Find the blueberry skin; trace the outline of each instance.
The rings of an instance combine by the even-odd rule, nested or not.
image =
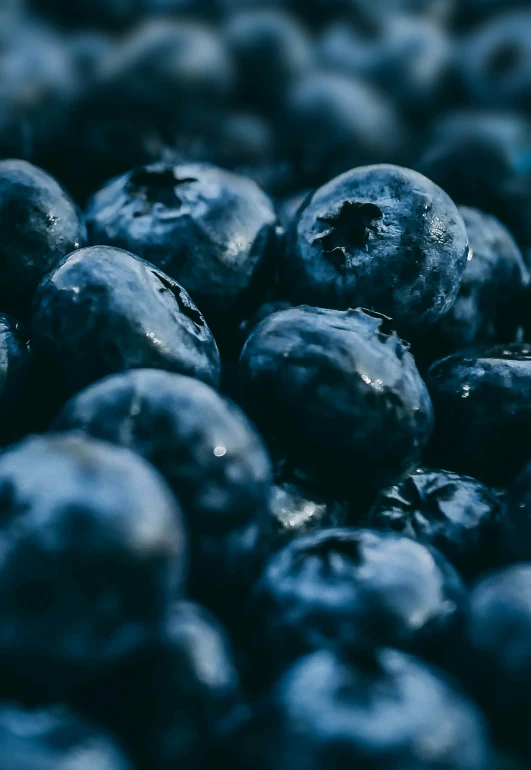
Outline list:
[[[0,229],[2,236],[0,247],[0,301],[3,310],[23,319],[27,316],[32,297],[40,281],[63,257],[86,243],[86,229],[77,207],[55,179],[39,168],[23,160],[1,160],[0,165]]]
[[[267,507],[272,480],[271,464],[261,438],[239,408],[206,385],[190,378],[166,372],[144,369],[110,376],[74,396],[63,408],[53,426],[54,431],[80,430],[94,437],[127,447],[153,464],[166,480],[183,506],[192,546],[192,587],[215,602],[219,595],[226,597],[247,586],[261,561],[262,552],[268,540],[269,521]]]
[[[459,210],[467,229],[470,251],[456,301],[430,332],[418,341],[415,353],[419,351],[432,362],[459,349],[473,344],[491,342],[506,342],[514,340],[521,322],[520,305],[524,298],[529,281],[529,272],[525,265],[522,254],[509,230],[496,218],[473,208],[459,206]]]
[[[285,258],[279,264],[280,280],[292,301],[342,309],[363,306],[390,316],[405,338],[418,334],[448,311],[456,298],[468,256],[468,243],[465,225],[456,207],[448,196],[432,182],[414,171],[390,165],[377,165],[354,169],[336,178],[315,192],[290,228]]]
[[[529,602],[531,587],[531,564],[519,563],[488,575],[475,588],[470,594],[469,607],[464,624],[463,657],[463,678],[487,711],[496,735],[501,742],[521,751],[528,757],[531,751],[530,733],[531,715],[531,656],[528,641],[531,630],[531,612]]]
[[[461,69],[466,87],[471,98],[481,104],[492,105],[500,107],[528,110],[531,102],[531,13],[528,8],[499,15],[482,25],[470,35],[467,41]]]
[[[174,165],[154,164],[130,172],[108,183],[89,202],[86,215],[91,243],[103,243],[126,249],[153,263],[183,285],[207,315],[214,312],[230,311],[247,294],[254,289],[275,242],[276,217],[273,204],[254,182],[212,166],[197,164]]]
[[[530,426],[531,422],[531,346],[525,343],[514,343],[509,345],[477,346],[456,353],[432,364],[426,376],[426,381],[433,403],[435,414],[435,427],[428,453],[430,464],[472,476],[492,487],[505,486],[513,480],[531,456]]]
[[[201,314],[182,287],[154,266],[125,251],[105,246],[96,246],[80,250],[68,256],[43,280],[36,293],[33,310],[31,329],[32,348],[45,376],[56,380],[56,387],[67,397],[104,376],[134,368],[153,367],[193,376],[215,386],[220,378],[220,359],[215,341]]]
[[[187,553],[180,510],[168,487],[150,465],[129,451],[80,436],[62,435],[51,437],[31,437],[5,451],[0,458],[0,497],[4,514],[0,536],[6,556],[1,565],[0,611],[3,619],[0,631],[0,657],[27,679],[46,686],[48,693],[63,694],[70,688],[133,653],[155,635],[170,599],[182,591]]]
[[[7,441],[16,436],[24,422],[26,414],[31,368],[31,356],[28,348],[27,337],[20,324],[12,317],[0,313],[0,441]]]
[[[329,647],[345,654],[372,651],[375,646],[390,645],[431,655],[442,655],[444,647],[451,642],[462,610],[464,591],[457,573],[441,555],[422,544],[401,535],[354,528],[331,528],[300,535],[271,557],[253,591],[249,607],[256,648],[262,650],[260,665],[279,669],[307,652]]]
[[[243,10],[231,16],[224,29],[224,37],[235,60],[237,67],[241,98],[250,103],[257,103],[266,109],[274,109],[281,101],[287,89],[308,70],[312,63],[313,53],[311,41],[304,28],[296,18],[285,12],[272,8]]]
[[[199,605],[181,600],[171,607],[158,639],[150,646],[144,649],[124,667],[76,692],[74,701],[77,706],[118,735],[126,744],[135,761],[135,767],[168,770],[178,767],[188,770],[202,767],[217,738],[221,725],[241,702],[240,682],[228,637],[223,627],[211,614]]]
[[[280,149],[293,165],[295,170],[295,178],[298,187],[315,187],[356,166],[371,162],[392,162],[400,160],[406,138],[406,133],[397,111],[384,95],[363,81],[343,73],[317,70],[310,70],[305,77],[301,78],[288,90],[281,114]]]
[[[531,147],[531,123],[524,115],[516,113],[503,113],[470,110],[450,113],[436,122],[432,134],[414,167],[441,187],[459,204],[478,208],[499,218],[509,229],[523,250],[531,248],[531,176],[529,162]]]
[[[338,311],[303,306],[275,313],[261,322],[247,340],[240,359],[239,376],[243,403],[268,438],[281,445],[299,463],[314,471],[334,496],[369,497],[383,486],[395,482],[417,466],[432,429],[433,420],[432,407],[426,388],[407,349],[394,332],[388,333],[383,317],[362,310]]]
[[[428,469],[418,469],[399,484],[382,491],[377,502],[367,516],[367,525],[379,529],[392,530],[436,548],[452,562],[462,575],[468,577],[495,566],[499,561],[499,542],[504,509],[496,494],[486,486],[472,478],[444,470]]]
[[[21,770],[27,768],[33,770],[49,770],[60,767],[64,770],[78,770],[89,762],[91,770],[131,770],[131,765],[111,738],[64,707],[57,707],[49,709],[27,710],[9,703],[1,703],[0,708],[0,750],[3,756],[2,765],[5,770]]]
[[[444,675],[415,658],[392,649],[376,650],[372,661],[347,663],[328,651],[319,651],[298,661],[259,703],[248,720],[243,722],[233,736],[229,748],[230,766],[239,769],[253,767],[259,770],[274,767],[280,770],[322,770],[332,767],[342,770],[358,766],[367,770],[486,770],[489,753],[487,727],[477,707]]]

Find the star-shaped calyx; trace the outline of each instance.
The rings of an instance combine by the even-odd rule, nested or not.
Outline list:
[[[314,242],[320,242],[324,255],[331,261],[338,266],[344,265],[346,255],[355,251],[365,250],[371,235],[375,230],[377,221],[383,219],[383,214],[380,208],[375,204],[356,201],[345,201],[336,213],[324,216],[318,217],[318,221],[329,227],[326,231],[315,237]]]
[[[182,201],[177,192],[176,188],[181,185],[196,182],[197,178],[187,177],[179,178],[173,168],[163,169],[148,169],[136,170],[131,176],[127,185],[130,192],[135,198],[139,199],[142,205],[134,214],[135,217],[142,216],[149,214],[154,204],[160,204],[169,209],[176,210],[181,207]]]

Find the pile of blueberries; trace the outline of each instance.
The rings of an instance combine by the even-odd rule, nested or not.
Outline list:
[[[0,769],[17,770],[531,770],[531,5],[523,0],[6,0],[0,11]]]

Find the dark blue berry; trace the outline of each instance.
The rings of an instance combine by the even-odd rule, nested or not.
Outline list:
[[[442,470],[419,469],[399,484],[382,491],[375,505],[367,516],[367,525],[386,530],[392,530],[437,548],[451,561],[463,575],[469,576],[496,566],[500,552],[500,540],[503,506],[494,492],[473,478]]]
[[[0,302],[2,309],[22,319],[27,316],[32,297],[41,279],[64,257],[75,249],[86,244],[86,230],[77,207],[56,180],[40,169],[22,160],[2,160],[0,164],[0,230],[2,234],[0,241]]]
[[[455,300],[467,261],[468,245],[465,224],[455,205],[443,191],[429,180],[413,171],[389,165],[357,168],[333,180],[315,192],[300,211],[289,232],[286,256],[280,263],[280,277],[291,301],[341,309],[362,306],[389,315],[406,338],[418,334],[448,311]]]
[[[203,317],[184,289],[161,270],[125,251],[105,246],[97,246],[78,251],[68,256],[44,279],[36,293],[32,317],[31,336],[32,347],[46,381],[60,393],[68,396],[106,375],[134,368],[153,367],[190,375],[215,385],[219,382],[220,361],[216,343]]]
[[[240,361],[239,376],[243,402],[272,445],[280,445],[296,462],[316,473],[334,496],[354,496],[359,500],[374,493],[383,486],[396,481],[417,466],[432,429],[432,407],[426,388],[407,349],[381,316],[361,310],[349,311],[326,310],[304,306],[274,313],[256,327],[245,344]]]
[[[440,554],[404,536],[365,529],[332,528],[301,535],[272,556],[254,590],[249,605],[250,621],[256,654],[260,651],[260,664],[280,669],[303,654],[326,647],[345,653],[372,651],[376,645],[390,645],[442,656],[445,646],[451,642],[464,600],[464,592],[457,573]]]
[[[458,688],[441,673],[410,656],[389,648],[377,650],[371,660],[348,663],[328,651],[319,651],[297,662],[260,702],[249,717],[234,733],[226,765],[241,770],[252,767],[258,770],[274,767],[278,770],[325,770],[332,767],[342,770],[358,767],[367,770],[487,770],[489,755],[488,730],[480,711]]]
[[[178,165],[156,164],[134,170],[108,183],[92,198],[87,210],[87,221],[91,242],[97,244],[103,243],[128,250],[154,264],[183,285],[206,314],[232,310],[254,290],[262,290],[258,283],[275,246],[276,217],[272,201],[250,180],[212,166],[192,164]]]
[[[53,426],[56,430],[81,430],[95,437],[127,447],[151,462],[166,479],[182,504],[192,542],[192,586],[215,604],[218,596],[230,601],[232,592],[246,588],[269,541],[268,534],[270,527],[267,508],[271,485],[271,465],[261,439],[247,419],[236,406],[204,384],[190,378],[156,370],[136,370],[106,378],[78,394],[66,404]]]
[[[156,768],[160,770],[174,770],[176,766],[190,770],[201,767],[213,749],[223,724],[241,702],[240,681],[226,633],[217,620],[200,606],[187,601],[181,601],[173,605],[161,629],[158,639],[137,653],[134,659],[105,677],[97,678],[75,693],[74,702],[97,721],[103,723],[123,740],[140,768]]]
[[[170,599],[182,590],[186,557],[184,532],[178,505],[163,481],[149,465],[127,450],[86,438],[60,435],[53,437],[32,437],[5,451],[0,459],[1,544],[4,555],[0,569],[0,659],[23,677],[44,685],[49,695],[60,694],[131,655],[155,636]]]
[[[476,209],[460,206],[459,210],[465,223],[469,240],[469,255],[457,298],[452,307],[428,333],[415,342],[414,355],[431,362],[457,350],[477,343],[514,341],[525,314],[522,310],[530,275],[513,236],[499,220]]]
[[[433,403],[435,414],[435,428],[428,456],[431,464],[473,476],[492,487],[508,485],[531,457],[531,348],[528,344],[513,343],[508,345],[478,346],[454,354],[434,363],[428,371],[426,381]]]

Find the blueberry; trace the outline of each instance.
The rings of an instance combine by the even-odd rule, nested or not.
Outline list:
[[[397,112],[386,97],[360,79],[341,73],[317,70],[309,72],[288,90],[282,112],[282,131],[280,141],[281,149],[294,166],[298,175],[298,186],[316,186],[355,166],[370,162],[392,162],[400,159],[405,139],[405,131]]]
[[[232,310],[254,289],[274,247],[276,218],[272,202],[252,181],[211,166],[191,164],[177,166],[155,164],[144,168],[136,169],[108,183],[92,198],[87,210],[87,223],[92,243],[104,243],[129,250],[158,266],[183,285],[206,314]]]
[[[366,529],[331,528],[300,535],[271,557],[255,587],[249,605],[249,613],[255,651],[262,651],[259,665],[280,668],[303,654],[326,647],[348,654],[359,651],[365,652],[379,645],[390,645],[441,657],[445,647],[452,644],[456,626],[462,611],[464,592],[458,575],[440,554],[405,536]]]
[[[271,466],[260,437],[237,407],[207,386],[190,378],[156,370],[137,370],[109,377],[81,392],[67,403],[54,424],[56,430],[81,430],[95,437],[127,447],[151,462],[167,480],[183,506],[192,541],[192,579],[195,590],[206,593],[214,604],[218,595],[227,600],[236,589],[246,587],[266,544],[269,525],[267,507],[271,484]]]
[[[416,165],[417,169],[438,184],[459,204],[478,208],[483,211],[496,216],[508,227],[523,249],[531,248],[531,177],[529,161],[531,150],[531,123],[522,114],[463,111],[443,116],[436,124],[431,138]]]
[[[371,495],[384,485],[393,483],[417,466],[432,429],[432,406],[425,386],[407,349],[394,332],[388,333],[386,322],[381,316],[361,310],[349,311],[328,310],[304,306],[274,313],[261,322],[247,340],[240,360],[239,377],[244,404],[266,435],[284,448],[299,462],[315,471],[336,497],[355,495],[358,500]]]
[[[133,653],[155,635],[170,598],[183,589],[185,542],[179,509],[167,486],[149,465],[129,451],[86,438],[74,436],[32,437],[6,450],[0,458],[0,497],[2,512],[1,542],[5,557],[0,568],[0,658],[26,678],[44,685],[50,694],[60,694]]]
[[[527,344],[514,343],[507,345],[482,345],[462,351],[436,362],[430,367],[426,380],[435,411],[435,427],[429,454],[431,464],[473,476],[492,487],[503,486],[511,482],[531,456],[531,347]]]
[[[458,207],[467,229],[470,249],[466,266],[455,303],[430,332],[418,343],[423,352],[431,361],[472,344],[487,342],[507,342],[515,339],[521,320],[519,306],[525,295],[525,288],[529,282],[529,274],[520,251],[512,235],[499,220],[476,209],[465,207]]]
[[[0,707],[0,749],[2,753],[2,765],[4,770],[21,770],[25,768],[33,770],[49,770],[60,767],[64,770],[79,770],[84,766],[90,766],[91,770],[130,770],[131,766],[121,751],[111,738],[99,729],[94,727],[62,706],[50,709],[26,710],[9,703],[2,703]]]
[[[331,767],[341,770],[356,767],[372,770],[440,770],[486,770],[489,753],[486,723],[478,709],[454,684],[440,673],[412,657],[386,647],[377,651],[369,662],[346,663],[330,652],[319,651],[297,662],[261,700],[248,720],[242,722],[229,744],[228,765],[238,770],[251,767],[261,770],[274,767],[278,770],[324,770]]]
[[[86,230],[77,207],[55,179],[40,169],[22,160],[2,160],[0,164],[0,230],[2,234],[0,245],[0,303],[3,309],[20,318],[26,318],[32,297],[41,279],[67,254],[85,244]]]
[[[377,502],[367,517],[368,526],[395,531],[438,549],[453,563],[462,575],[469,576],[496,566],[499,559],[499,543],[503,510],[503,506],[494,492],[473,478],[442,470],[419,469],[399,484],[382,491]]]
[[[484,578],[472,591],[465,623],[465,632],[463,648],[463,676],[477,697],[488,711],[497,737],[515,748],[521,748],[528,756],[531,749],[530,736],[531,712],[531,656],[528,641],[531,630],[531,610],[529,599],[531,588],[531,565],[523,563],[503,569]]]
[[[26,416],[30,380],[31,376],[31,360],[26,335],[19,323],[12,317],[0,314],[0,380],[1,384],[0,401],[0,441],[8,441],[19,434]]]
[[[347,25],[339,21],[326,30],[320,45],[320,51],[323,61],[328,65],[356,76],[365,78],[384,88],[398,104],[412,112],[417,120],[429,108],[433,108],[443,95],[448,75],[452,52],[452,47],[441,26],[422,18],[384,14],[366,29],[355,24]]]
[[[455,205],[440,188],[416,172],[391,165],[379,165],[358,168],[339,176],[315,192],[300,211],[289,232],[286,255],[280,264],[280,277],[292,301],[344,309],[361,305],[389,315],[406,337],[417,334],[427,326],[436,322],[453,305],[467,261],[468,245],[465,224]]]
[[[281,102],[287,89],[302,76],[311,65],[313,50],[304,28],[295,18],[279,10],[268,8],[243,11],[230,17],[225,29],[225,38],[237,64],[241,96],[249,103],[256,103],[268,109],[273,109]]]
[[[36,293],[32,319],[32,347],[47,384],[59,390],[59,395],[69,396],[105,375],[148,366],[190,375],[215,385],[219,382],[220,364],[217,346],[201,314],[182,287],[159,269],[127,252],[110,247],[98,246],[77,251],[68,256],[43,280]]]
[[[531,13],[529,8],[496,17],[472,33],[467,42],[462,70],[465,83],[471,97],[481,104],[491,104],[497,106],[527,110],[531,101]]]
[[[222,725],[240,703],[240,682],[226,633],[217,620],[199,605],[182,601],[173,606],[157,640],[143,650],[130,662],[107,677],[90,682],[87,687],[76,692],[74,702],[95,719],[105,724],[124,740],[140,768],[156,768],[160,770],[173,770],[177,766],[189,770],[202,767],[205,758],[212,750]]]

